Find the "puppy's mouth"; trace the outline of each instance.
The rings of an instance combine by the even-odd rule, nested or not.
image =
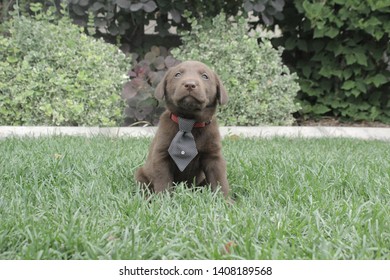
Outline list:
[[[197,112],[201,111],[205,108],[206,102],[195,97],[191,95],[187,95],[177,101],[177,106],[181,108],[182,109],[193,112]]]

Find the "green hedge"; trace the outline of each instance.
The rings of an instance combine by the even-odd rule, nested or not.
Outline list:
[[[92,1],[82,0],[70,0],[66,1],[60,0],[19,0],[18,2],[24,14],[31,14],[34,3],[41,3],[45,7],[56,6],[59,11],[61,5],[65,6],[69,14],[74,22],[91,30],[91,23],[96,29],[98,35],[103,37],[110,42],[121,42],[125,48],[129,48],[133,51],[136,50],[141,53],[154,45],[163,45],[167,48],[177,46],[179,41],[175,36],[173,39],[169,31],[172,26],[181,29],[188,29],[190,25],[183,16],[185,11],[189,11],[193,17],[200,18],[212,18],[221,12],[234,16],[240,13],[244,13],[249,12],[260,17],[266,25],[272,24],[275,18],[281,18],[285,0],[231,0],[227,1],[223,0],[188,0],[184,1],[180,0],[99,0]],[[7,10],[12,8],[13,0],[3,0],[3,11],[0,15],[0,22],[7,17]],[[154,31],[158,33],[158,36],[145,36],[145,26],[152,21],[155,26]]]
[[[285,46],[284,60],[292,70],[297,72],[300,77],[301,92],[299,97],[302,101],[303,115],[308,116],[328,115],[355,120],[361,120],[390,122],[390,75],[389,68],[390,2],[386,0],[369,1],[349,0],[307,1],[295,0],[287,2],[284,11],[284,19],[276,22],[281,28],[283,37],[274,40],[275,46]]]
[[[126,73],[130,66],[128,59],[114,46],[87,36],[81,32],[80,28],[73,24],[65,17],[56,24],[51,23],[46,20],[39,21],[34,19],[15,16],[13,20],[3,24],[2,30],[8,30],[0,36],[0,125],[66,125],[79,126],[88,125],[109,126],[122,124],[125,105],[120,96],[123,82],[127,80]]]
[[[144,27],[150,20],[157,20],[156,31],[162,36],[167,35],[167,29],[174,26],[184,29],[190,29],[190,24],[183,15],[183,11],[188,10],[195,18],[213,17],[222,10],[231,16],[243,11],[244,16],[249,12],[260,17],[259,21],[250,25],[265,24],[272,28],[276,23],[281,29],[284,36],[272,40],[273,45],[284,47],[283,61],[292,71],[298,74],[301,89],[297,95],[302,106],[301,115],[308,118],[327,115],[353,120],[375,120],[390,123],[390,91],[389,66],[390,2],[386,0],[367,1],[351,0],[331,0],[327,1],[299,0],[288,1],[280,0],[244,0],[224,1],[220,0],[212,2],[202,0],[178,1],[158,0],[84,1],[69,1],[67,8],[74,21],[87,27],[93,34],[93,26],[99,29],[97,36],[102,36],[113,41],[133,45],[132,52],[138,47],[145,46]],[[14,72],[21,67],[20,61],[26,54],[21,52],[16,42],[7,35],[0,38],[1,75],[0,85],[8,84],[7,79],[14,79],[15,75],[4,74],[4,65]],[[30,1],[20,0],[19,4],[26,8],[24,13],[34,13],[35,6]],[[50,6],[55,2],[59,8],[60,0],[35,0]],[[141,108],[136,115],[144,116],[146,111]],[[1,16],[6,19],[6,9]],[[132,110],[128,116],[136,114]],[[1,89],[5,93],[10,89]],[[38,75],[47,80],[43,74]],[[7,4],[11,1],[2,1]],[[148,41],[150,45],[156,44]],[[147,107],[152,108],[148,102]],[[104,29],[104,34],[99,32]]]

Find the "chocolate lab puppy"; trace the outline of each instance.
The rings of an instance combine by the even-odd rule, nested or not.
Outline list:
[[[215,115],[218,104],[223,105],[227,103],[228,97],[225,89],[219,77],[203,63],[195,61],[186,61],[169,69],[165,76],[156,88],[155,95],[157,99],[165,99],[166,105],[166,111],[161,115],[157,131],[150,147],[146,163],[136,172],[135,177],[138,182],[149,187],[153,191],[157,193],[171,188],[174,183],[185,182],[189,185],[194,183],[199,186],[210,185],[213,192],[220,187],[224,197],[228,196],[229,189],[226,172],[226,164],[221,152],[221,140]]]

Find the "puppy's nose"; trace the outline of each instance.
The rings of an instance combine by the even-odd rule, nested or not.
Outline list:
[[[197,86],[196,82],[191,80],[187,81],[184,82],[184,87],[188,90],[190,91],[195,89]]]

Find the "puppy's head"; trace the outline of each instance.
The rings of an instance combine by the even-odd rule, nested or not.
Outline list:
[[[223,105],[227,103],[228,97],[225,89],[221,81],[217,75],[203,63],[196,61],[185,61],[169,69],[164,77],[157,87],[155,94],[156,98],[161,99],[165,98],[167,108],[172,112],[182,117],[202,119],[206,117],[211,117],[215,112],[217,104]]]

